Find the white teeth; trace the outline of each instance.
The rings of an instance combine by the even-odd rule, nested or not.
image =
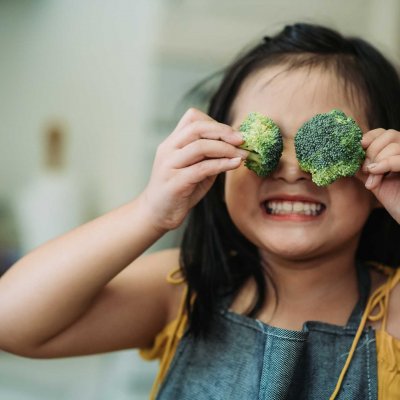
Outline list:
[[[300,202],[294,202],[293,205],[293,211],[298,212],[302,211],[304,206],[305,209],[305,205],[304,205]]]
[[[267,213],[280,215],[295,214],[316,216],[319,215],[322,210],[323,205],[319,203],[315,203],[296,201],[267,201],[266,206]]]

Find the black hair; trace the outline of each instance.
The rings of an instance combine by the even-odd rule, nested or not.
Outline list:
[[[284,27],[276,36],[267,37],[240,57],[225,71],[218,89],[214,93],[209,104],[208,114],[217,121],[229,124],[232,104],[244,80],[252,73],[269,65],[284,65],[290,68],[298,68],[305,65],[333,68],[338,77],[344,80],[363,101],[364,111],[370,128],[400,129],[400,83],[398,74],[392,64],[375,48],[360,38],[345,37],[334,30],[316,25],[300,23]],[[257,294],[248,315],[254,317],[262,308],[266,292],[265,269],[262,264],[257,248],[240,233],[231,220],[223,200],[225,175],[220,173],[209,193],[191,210],[181,244],[181,268],[188,284],[189,296],[196,295],[194,303],[187,302],[190,330],[195,336],[207,334],[221,296],[236,293],[248,278],[253,278],[257,288]],[[400,227],[384,209],[376,209],[371,214],[363,229],[356,256],[360,260],[371,260],[395,267],[400,264]]]

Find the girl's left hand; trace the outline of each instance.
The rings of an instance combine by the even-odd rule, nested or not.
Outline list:
[[[381,128],[372,130],[364,134],[361,144],[366,152],[366,158],[361,170],[369,176],[365,182],[365,187],[371,191],[378,200],[398,223],[400,223],[400,132],[392,129],[386,130]]]

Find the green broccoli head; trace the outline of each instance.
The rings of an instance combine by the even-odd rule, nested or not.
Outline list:
[[[248,168],[261,177],[265,176],[272,172],[277,166],[283,150],[283,142],[279,127],[269,118],[257,112],[251,112],[241,124],[239,128],[243,135],[244,143],[239,147],[250,152],[244,164]]]
[[[295,137],[295,149],[297,158],[301,169],[312,174],[312,181],[319,186],[324,186],[329,184],[341,177],[353,176],[357,172],[365,157],[365,153],[361,145],[362,133],[360,128],[354,120],[343,112],[335,109],[327,113],[316,115],[304,124],[298,131]]]

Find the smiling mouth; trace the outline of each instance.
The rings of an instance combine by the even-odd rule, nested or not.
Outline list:
[[[315,217],[321,215],[326,208],[324,204],[320,203],[299,201],[287,201],[272,200],[264,202],[264,207],[268,215],[296,215],[313,216]]]

